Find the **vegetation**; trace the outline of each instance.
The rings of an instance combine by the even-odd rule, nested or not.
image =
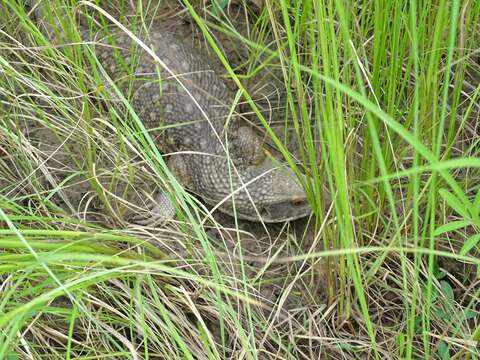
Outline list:
[[[49,26],[41,27],[24,1],[3,0],[0,9],[0,359],[99,359],[104,358],[163,359],[364,359],[479,359],[480,187],[478,129],[480,118],[480,2],[471,0],[377,1],[286,0],[244,1],[118,1],[113,4],[97,1],[44,1],[39,8]],[[178,184],[140,119],[113,81],[104,79],[101,64],[81,36],[81,28],[103,32],[116,28],[137,33],[150,30],[153,17],[175,29],[188,29],[195,40],[207,49],[237,93],[244,117],[251,121],[295,172],[307,174],[306,188],[313,211],[310,219],[292,224],[256,226],[218,216]],[[161,226],[141,226],[125,222],[121,215],[127,203],[126,189],[135,192],[141,181],[153,182],[175,194],[177,218]],[[260,107],[259,86],[272,84],[279,95],[277,108]],[[92,203],[104,210],[92,214]]]

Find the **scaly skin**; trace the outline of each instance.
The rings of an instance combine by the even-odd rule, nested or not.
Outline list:
[[[124,82],[116,81],[121,90],[132,86],[132,106],[147,128],[167,127],[158,139],[166,140],[168,151],[184,152],[176,162],[181,170],[184,185],[212,205],[224,202],[218,209],[233,215],[232,192],[234,200],[235,212],[239,218],[255,221],[278,222],[306,217],[311,211],[304,192],[290,169],[276,166],[269,160],[258,154],[264,154],[259,140],[250,128],[240,126],[234,117],[229,119],[230,108],[234,102],[234,96],[220,78],[195,50],[177,39],[171,33],[150,33],[144,42],[153,49],[169,70],[164,69],[124,33],[117,33],[96,41],[95,53],[110,77],[115,80],[123,78]],[[136,71],[133,77],[125,76],[134,61]],[[166,208],[163,203],[158,208]],[[160,195],[158,199],[166,199]]]

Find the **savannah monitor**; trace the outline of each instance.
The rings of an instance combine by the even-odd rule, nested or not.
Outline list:
[[[176,154],[169,163],[169,167],[187,189],[201,197],[207,203],[214,206],[220,203],[219,210],[228,214],[252,221],[279,222],[301,218],[310,214],[311,210],[305,194],[292,170],[266,157],[260,140],[251,128],[240,123],[232,110],[234,94],[198,51],[169,33],[162,31],[151,31],[143,39],[144,43],[152,49],[163,64],[159,64],[126,33],[116,32],[102,38],[97,37],[92,45],[99,61],[110,77],[124,93],[129,87],[131,95],[130,100],[133,108],[147,129],[165,129],[151,132],[160,148]],[[164,192],[159,188],[154,197],[157,201],[153,213],[155,217],[171,217],[173,208]],[[135,69],[133,76],[127,76],[125,69]],[[118,82],[122,77],[128,81]]]

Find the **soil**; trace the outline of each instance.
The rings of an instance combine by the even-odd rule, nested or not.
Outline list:
[[[318,228],[306,218],[287,224],[263,224],[239,220],[238,224],[231,216],[216,212],[214,216],[215,221],[222,226],[207,225],[207,232],[219,258],[226,258],[224,270],[232,272],[232,277],[241,278],[243,271],[248,279],[253,279],[261,273],[260,280],[254,283],[255,291],[253,295],[262,304],[261,309],[267,315],[272,315],[273,311],[278,311],[280,319],[278,327],[287,329],[292,324],[282,319],[301,324],[323,317],[324,309],[333,304],[327,304],[327,295],[336,281],[335,266],[325,261],[288,262],[285,258],[317,251],[324,246],[316,236]],[[291,127],[285,127],[284,115],[286,100],[281,72],[275,72],[271,66],[243,83],[265,116],[280,138],[286,139],[289,149],[298,156],[298,148]],[[154,29],[163,29],[175,33],[177,37],[191,43],[208,57],[216,72],[222,75],[231,89],[236,90],[224,67],[209,47],[198,27],[177,0],[146,1],[152,9],[159,6],[154,19]],[[368,303],[376,323],[381,325],[387,336],[389,329],[394,329],[402,319],[403,315],[395,305],[402,302],[402,289],[395,277],[396,260],[385,262],[380,271],[382,280],[371,285]],[[247,64],[259,64],[263,59],[251,59],[251,49],[244,43],[219,31],[212,30],[213,35],[229,63],[239,74],[243,74]],[[461,284],[475,284],[474,268],[442,257],[439,269],[447,274],[446,280],[460,291],[455,291],[456,301],[467,303],[471,297],[461,297],[465,292]],[[185,254],[186,245],[176,236],[178,228],[175,224],[165,230],[149,230],[148,240],[160,246],[169,254]],[[257,1],[247,10],[240,4],[234,2],[226,9],[227,17],[235,31],[249,39],[252,10],[254,17]],[[85,182],[81,191],[77,190],[65,194],[72,206],[58,199],[58,205],[77,212],[87,201],[89,184]],[[353,314],[351,319],[337,322],[338,332],[352,338],[366,337],[360,320]],[[37,136],[41,151],[47,153],[53,150],[42,146],[58,148],[58,138],[53,138],[48,130],[41,130]],[[262,134],[263,127],[248,106],[244,105],[239,108],[241,117]],[[99,221],[108,226],[117,226],[117,222],[97,214],[89,214],[88,219]],[[220,337],[215,326],[215,319],[208,320],[212,333]],[[277,260],[265,267],[268,261],[278,250]],[[135,14],[135,9],[120,9],[124,14]],[[278,155],[271,144],[265,143],[274,155]],[[244,262],[245,269],[240,268],[240,254]],[[114,15],[119,9],[106,7]],[[59,164],[68,161],[56,158]],[[137,231],[138,236],[144,235],[144,231]],[[215,24],[214,19],[205,19]],[[310,316],[309,321],[304,321],[306,316]],[[333,350],[330,357],[335,358]]]

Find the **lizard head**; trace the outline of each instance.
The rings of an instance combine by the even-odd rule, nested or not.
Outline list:
[[[248,195],[246,191],[242,191],[235,195],[235,202],[236,214],[238,218],[253,221],[260,221],[272,223],[273,222],[281,222],[298,219],[308,216],[311,212],[311,208],[307,200],[306,195],[293,171],[284,165],[276,165],[269,159],[265,159],[261,164],[247,167],[242,173],[243,180],[247,185]],[[231,202],[226,202],[220,209],[225,213],[233,214]]]

